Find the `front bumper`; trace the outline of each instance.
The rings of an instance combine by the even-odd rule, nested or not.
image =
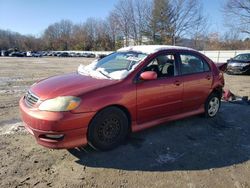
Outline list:
[[[20,111],[23,122],[24,121],[26,129],[34,136],[39,144],[49,148],[57,149],[70,148],[86,145],[87,143],[87,132],[88,126],[95,113],[93,112],[75,114],[70,112],[51,112],[41,111],[36,108],[29,108],[24,101],[24,98],[22,97],[19,102]],[[59,138],[55,139],[47,136],[49,135],[51,136],[64,135]]]
[[[227,72],[233,74],[246,74],[250,73],[250,65],[244,66],[233,66],[229,64],[227,68]]]

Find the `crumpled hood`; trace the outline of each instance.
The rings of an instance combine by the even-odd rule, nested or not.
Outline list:
[[[89,91],[96,89],[101,88],[105,86],[111,85],[118,82],[119,81],[104,79],[98,79],[87,76],[81,75],[77,73],[71,73],[69,74],[61,75],[48,78],[37,83],[31,87],[31,92],[32,92],[36,95],[42,100],[53,98],[60,96],[78,96]]]

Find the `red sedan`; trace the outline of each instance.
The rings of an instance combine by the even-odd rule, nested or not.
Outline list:
[[[136,46],[123,48],[115,52],[98,61],[97,60],[86,66],[80,65],[77,72],[64,75],[51,77],[34,84],[29,90],[26,95],[22,97],[19,104],[22,118],[28,131],[35,136],[38,143],[46,147],[53,148],[71,148],[89,144],[95,148],[102,150],[108,150],[117,146],[124,141],[129,133],[137,131],[157,125],[162,123],[179,119],[198,114],[203,114],[207,117],[211,118],[215,116],[219,110],[224,82],[223,75],[211,60],[195,50],[189,48],[169,46]]]

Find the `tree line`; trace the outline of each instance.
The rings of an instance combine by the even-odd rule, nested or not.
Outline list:
[[[48,26],[40,37],[36,37],[29,35],[22,35],[18,33],[6,30],[0,30],[0,49],[16,48],[27,51],[38,50],[114,50],[124,46],[132,45],[153,44],[184,45],[200,50],[233,49],[243,49],[250,48],[250,41],[248,37],[243,41],[239,37],[239,33],[243,33],[247,36],[250,36],[250,0],[228,0],[224,6],[224,14],[233,16],[233,19],[227,20],[226,26],[231,30],[220,37],[218,33],[209,33],[209,23],[207,17],[204,13],[200,0],[118,0],[107,18],[102,20],[91,18],[82,23],[76,24],[69,20],[62,20]]]

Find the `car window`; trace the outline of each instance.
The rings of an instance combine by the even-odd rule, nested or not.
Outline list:
[[[250,60],[250,54],[241,54],[237,55],[234,59],[235,60]]]
[[[194,55],[188,54],[182,54],[180,55],[181,63],[181,71],[182,75],[197,73],[200,73],[209,71],[210,69],[208,64],[200,58]]]
[[[177,74],[176,69],[176,61],[174,55],[168,54],[164,55],[160,55],[155,58],[148,64],[144,70],[145,71],[153,71],[157,73],[158,78],[168,77],[172,77],[176,75]]]
[[[124,52],[116,52],[109,55],[99,60],[94,60],[91,64],[84,66],[86,65],[80,65],[78,68],[78,73],[84,75],[91,76],[95,78],[104,79],[110,79],[119,80],[123,79],[136,69],[135,68],[140,64],[140,62],[144,59],[149,55],[139,52],[131,51],[128,51]]]

